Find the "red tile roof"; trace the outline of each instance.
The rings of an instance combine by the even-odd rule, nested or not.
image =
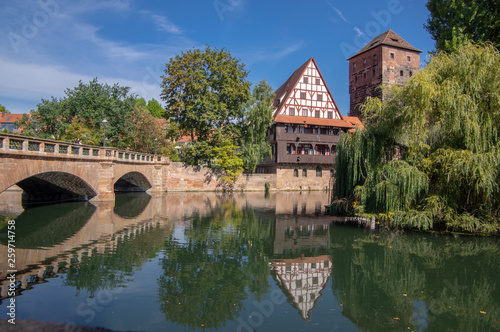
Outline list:
[[[385,45],[413,51],[421,53],[422,51],[412,46],[392,30],[388,30],[372,39],[370,42],[354,55],[346,59],[349,60],[378,46],[381,45]]]
[[[303,124],[325,126],[331,126],[343,128],[350,128],[348,129],[354,128],[354,125],[349,122],[339,119],[318,118],[312,117],[291,116],[283,115],[277,115],[274,120],[277,124],[278,123]]]
[[[14,123],[22,118],[23,114],[14,114],[4,113],[0,113],[0,122],[3,123]]]
[[[364,129],[365,128],[363,124],[359,118],[354,116],[344,116],[343,119],[350,123],[354,126],[356,126],[360,129]]]

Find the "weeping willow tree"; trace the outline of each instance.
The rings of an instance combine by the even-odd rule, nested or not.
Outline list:
[[[332,207],[339,214],[376,216],[380,221],[394,227],[489,233],[499,233],[500,181],[500,148],[499,137],[500,115],[500,55],[493,46],[467,44],[455,53],[434,55],[427,67],[414,76],[401,87],[384,87],[387,99],[383,102],[376,98],[368,99],[362,108],[368,124],[365,130],[343,136],[337,148],[337,178]]]

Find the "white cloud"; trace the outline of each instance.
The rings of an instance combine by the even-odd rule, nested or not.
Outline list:
[[[357,27],[355,27],[353,28],[358,35],[359,36],[361,36],[365,34]]]
[[[265,51],[247,51],[243,52],[245,60],[244,62],[249,65],[254,63],[263,62],[267,62],[272,61],[279,60],[303,48],[305,45],[304,41],[301,41],[294,44],[284,47],[280,48],[279,50]]]
[[[141,10],[140,13],[150,16],[153,20],[158,29],[158,30],[168,32],[175,35],[181,35],[183,32],[181,28],[177,25],[171,22],[167,17],[160,15],[154,13],[148,10]]]
[[[36,63],[23,63],[0,59],[0,72],[4,73],[0,77],[0,98],[7,98],[15,100],[27,100],[39,102],[42,99],[50,99],[51,95],[57,98],[63,97],[65,89],[77,86],[79,81],[86,83],[93,79],[93,76],[76,72],[68,68],[61,66],[34,64]],[[123,86],[127,86],[131,87],[131,93],[135,93],[147,100],[154,98],[158,100],[161,92],[159,74],[159,68],[146,68],[141,79],[129,79],[121,77],[98,76],[99,83],[107,83],[110,85],[117,83]],[[31,108],[36,107],[33,104]]]
[[[327,2],[327,3],[339,16],[344,22],[349,23],[350,23],[344,16],[342,12],[337,8],[334,6],[328,1]]]

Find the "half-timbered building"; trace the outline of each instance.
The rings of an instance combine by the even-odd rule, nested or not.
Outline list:
[[[275,91],[273,124],[268,133],[268,140],[272,146],[272,156],[258,167],[258,172],[277,173],[278,182],[283,181],[294,181],[304,182],[304,189],[318,186],[312,178],[317,178],[318,183],[327,183],[333,172],[335,150],[341,134],[355,128],[355,124],[342,116],[314,58],[310,58],[292,74],[284,84]]]

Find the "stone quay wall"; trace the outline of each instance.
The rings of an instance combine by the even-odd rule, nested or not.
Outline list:
[[[322,190],[331,189],[333,181],[331,175],[330,169],[323,169],[321,176],[317,176],[315,168],[311,168],[307,170],[307,176],[303,176],[303,169],[302,167],[296,171],[294,167],[278,167],[275,174],[254,174],[250,175],[242,174],[236,182],[230,188],[235,191],[264,191],[266,182],[270,184],[270,190],[288,190],[292,191],[299,190]],[[164,186],[168,192],[195,191],[221,191],[225,189],[227,185],[220,181],[218,174],[211,169],[201,166],[192,166],[179,162],[171,162],[168,168],[167,182]]]

